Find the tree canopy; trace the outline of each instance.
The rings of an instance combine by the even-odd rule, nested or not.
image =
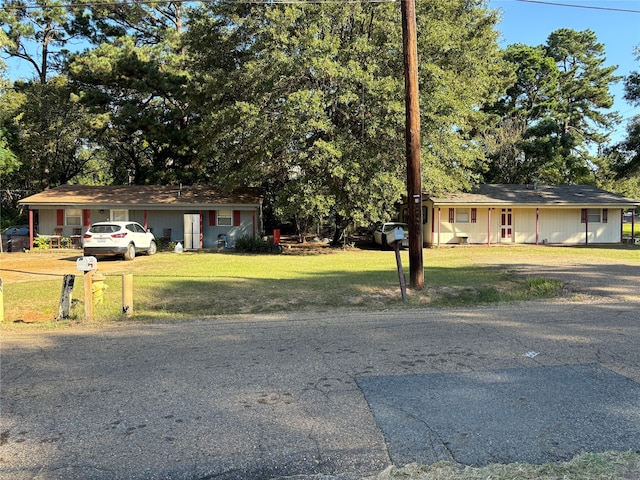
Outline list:
[[[510,45],[505,51],[505,57],[515,68],[517,80],[498,101],[486,110],[497,116],[497,126],[488,148],[492,161],[485,178],[491,183],[592,183],[592,171],[597,168],[597,148],[608,141],[608,133],[619,119],[617,114],[610,111],[614,101],[609,87],[620,79],[614,73],[616,66],[605,66],[605,50],[591,30],[579,32],[568,29],[560,29],[550,34],[545,45],[538,46]]]
[[[336,236],[350,223],[365,225],[390,218],[406,189],[404,86],[400,10],[396,3],[356,2],[297,3],[183,2],[148,3],[119,0],[115,2],[8,0],[1,16],[0,46],[6,58],[20,59],[32,67],[33,77],[3,84],[0,99],[0,166],[5,188],[28,194],[63,183],[202,184],[224,189],[258,185],[266,188],[270,221],[293,219],[301,228],[315,218],[331,219],[337,225]],[[544,46],[511,45],[502,51],[497,42],[498,12],[488,9],[486,0],[422,0],[417,5],[423,189],[435,194],[466,189],[481,181],[515,183],[536,181],[550,183],[593,181],[594,170],[616,169],[620,176],[637,169],[637,123],[630,126],[629,141],[618,147],[616,160],[604,160],[593,149],[604,144],[615,120],[609,86],[617,80],[614,66],[604,66],[604,48],[592,32],[561,29],[550,34]],[[628,99],[637,102],[638,74],[626,78]]]

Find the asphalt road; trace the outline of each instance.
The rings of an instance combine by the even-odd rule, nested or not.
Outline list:
[[[371,312],[334,312],[238,317],[165,324],[118,324],[102,328],[84,327],[52,332],[3,331],[1,358],[0,479],[327,479],[352,480],[379,472],[389,465],[443,459],[479,465],[492,461],[549,461],[566,459],[585,450],[636,449],[640,443],[640,305],[637,272],[628,271],[618,289],[605,274],[595,275],[607,285],[593,286],[588,295],[561,301],[444,310],[430,309]],[[536,446],[535,457],[525,456]]]

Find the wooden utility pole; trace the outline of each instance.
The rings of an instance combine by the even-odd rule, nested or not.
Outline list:
[[[417,30],[416,23],[415,0],[401,0],[405,88],[406,126],[407,185],[407,200],[408,204],[410,287],[421,291],[424,287],[423,256],[422,212],[421,162],[420,155],[420,117],[418,87]]]

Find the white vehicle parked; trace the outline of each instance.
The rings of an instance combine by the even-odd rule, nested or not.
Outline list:
[[[101,222],[93,224],[83,236],[83,250],[84,256],[122,255],[125,260],[133,260],[137,253],[145,252],[148,256],[156,253],[157,249],[155,238],[153,234],[142,227],[139,223],[130,221],[114,221],[112,222]]]
[[[401,246],[407,248],[409,243],[408,238],[408,226],[406,223],[391,222],[387,223],[384,223],[378,226],[373,232],[373,238],[374,242],[384,248],[388,248],[387,239],[387,234],[393,230],[398,227],[402,228],[404,232],[404,239],[401,244]]]

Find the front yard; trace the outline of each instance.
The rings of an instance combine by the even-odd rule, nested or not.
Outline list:
[[[537,265],[587,264],[640,265],[640,248],[630,245],[607,247],[540,247],[530,246],[488,247],[479,246],[431,249],[424,249],[425,287],[423,291],[408,290],[408,303],[402,301],[394,252],[351,248],[341,250],[310,244],[306,248],[292,247],[281,254],[256,255],[208,252],[160,253],[150,257],[141,256],[130,262],[114,259],[99,259],[98,270],[106,276],[105,301],[94,309],[94,321],[122,320],[122,274],[134,274],[134,320],[144,321],[215,317],[223,315],[271,313],[297,311],[329,311],[342,308],[368,309],[410,308],[418,306],[452,306],[559,296],[568,294],[560,281],[535,273]],[[4,309],[4,325],[35,323],[45,326],[54,326],[83,320],[83,274],[76,269],[76,258],[82,254],[74,249],[25,253],[3,254],[0,275],[3,279]],[[64,274],[76,274],[71,318],[64,322],[55,322]],[[406,278],[409,271],[407,251],[403,251],[401,255]]]

